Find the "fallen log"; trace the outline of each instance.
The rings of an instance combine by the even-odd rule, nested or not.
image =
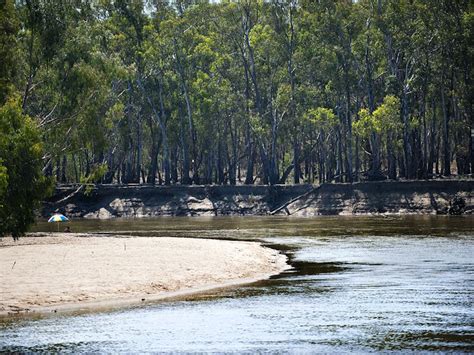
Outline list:
[[[312,188],[308,191],[303,194],[296,197],[284,203],[284,204],[270,212],[269,213],[270,215],[274,215],[280,211],[284,209],[286,209],[287,216],[291,214],[287,208],[287,206],[298,200],[307,196],[314,192],[322,186],[320,185],[317,186]]]

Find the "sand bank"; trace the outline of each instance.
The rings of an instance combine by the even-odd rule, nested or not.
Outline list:
[[[15,244],[9,237],[0,241],[0,315],[4,316],[23,312],[27,313],[65,311],[127,305],[184,295],[205,290],[264,279],[287,268],[286,257],[273,250],[252,242],[181,238],[159,238],[119,236],[107,237],[88,234],[55,234],[55,236],[25,237]]]

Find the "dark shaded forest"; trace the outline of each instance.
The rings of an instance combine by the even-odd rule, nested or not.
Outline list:
[[[235,184],[267,184],[341,182],[390,179],[428,179],[443,176],[472,174],[474,170],[473,125],[474,6],[470,0],[344,0],[221,1],[213,4],[203,1],[123,1],[1,0],[0,104],[7,105],[30,117],[38,129],[42,145],[41,168],[44,175],[62,183]]]

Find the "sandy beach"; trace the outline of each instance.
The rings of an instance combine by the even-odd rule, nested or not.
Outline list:
[[[265,279],[288,268],[286,257],[273,250],[252,242],[184,238],[163,238],[116,236],[100,236],[88,234],[58,234],[51,236],[31,236],[22,238],[16,243],[8,237],[0,241],[0,316],[6,316],[19,313],[39,313],[76,310],[137,304],[172,297],[181,296],[201,291]]]

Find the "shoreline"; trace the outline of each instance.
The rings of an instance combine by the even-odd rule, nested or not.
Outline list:
[[[6,238],[0,241],[0,281],[2,285],[0,301],[0,318],[31,317],[50,314],[101,311],[137,306],[166,300],[179,299],[207,292],[265,280],[290,268],[286,256],[257,242],[191,238],[121,236],[117,235],[105,237],[90,233],[58,233],[53,236],[26,236],[16,243]]]
[[[346,183],[328,183],[317,185],[230,185],[193,185],[189,186],[179,185],[162,186],[140,185],[94,185],[88,194],[71,185],[58,185],[54,195],[43,204],[41,215],[46,217],[58,212],[73,218],[99,219],[160,217],[165,216],[259,216],[274,215],[298,217],[328,215],[421,214],[470,215],[474,214],[474,180],[469,179],[461,180],[442,180],[390,181]]]

